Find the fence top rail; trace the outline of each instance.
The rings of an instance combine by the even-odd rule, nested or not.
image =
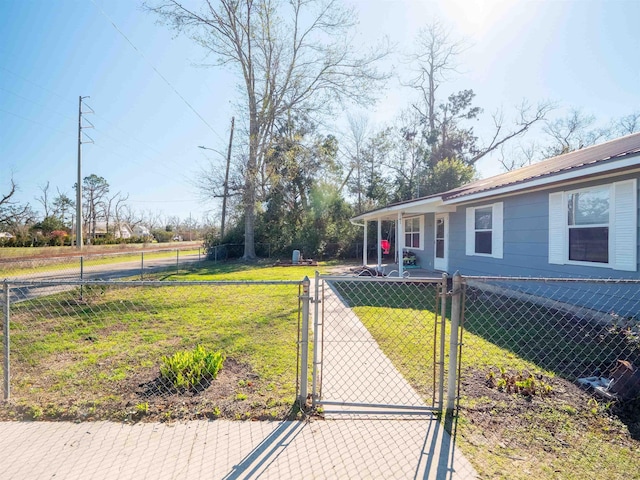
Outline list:
[[[624,284],[640,284],[640,279],[626,279],[604,278],[572,278],[550,277],[519,277],[497,276],[471,276],[463,275],[462,277],[464,281],[472,280],[473,281],[508,281],[531,282],[558,283],[581,283]]]
[[[4,279],[0,284],[12,287],[60,286],[62,285],[71,286],[78,286],[97,285],[102,286],[107,285],[130,286],[199,286],[209,286],[213,285],[220,286],[272,285],[302,285],[305,280],[248,280],[226,281],[208,281],[204,280],[198,281],[176,281],[144,280],[16,280]]]
[[[124,251],[83,252],[79,254],[74,252],[64,255],[55,255],[44,257],[35,256],[29,257],[0,258],[0,264],[25,263],[29,262],[36,263],[40,263],[48,261],[74,262],[81,258],[85,259],[110,257],[129,256],[140,256],[141,254],[170,253],[198,250],[203,248],[202,245],[193,245],[191,246],[184,246],[167,248],[135,249]]]
[[[414,283],[437,284],[442,283],[442,278],[440,277],[429,278],[397,277],[379,277],[362,275],[364,276],[350,275],[320,275],[319,279],[327,281],[345,281],[368,282],[391,283]]]

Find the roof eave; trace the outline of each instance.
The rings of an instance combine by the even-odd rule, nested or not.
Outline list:
[[[530,179],[508,185],[470,194],[463,194],[448,198],[445,191],[442,195],[443,201],[443,205],[453,205],[478,200],[489,197],[508,194],[513,194],[531,189],[535,189],[556,183],[569,181],[573,180],[577,181],[585,177],[603,174],[617,170],[621,173],[626,173],[621,170],[640,165],[640,155],[636,154],[583,166]]]

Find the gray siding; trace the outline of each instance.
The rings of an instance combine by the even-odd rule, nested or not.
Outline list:
[[[464,275],[483,276],[560,277],[587,278],[640,279],[640,272],[621,271],[610,268],[578,265],[562,265],[550,264],[548,260],[548,241],[549,221],[548,214],[550,193],[603,184],[635,177],[627,176],[579,183],[568,186],[488,200],[459,207],[457,211],[450,215],[450,231],[449,274],[458,271]],[[467,256],[465,252],[465,223],[466,208],[483,205],[499,201],[503,202],[504,210],[503,229],[503,242],[504,254],[502,259],[477,256]],[[603,311],[610,311],[624,299],[632,300],[636,295],[631,295],[637,287],[608,286],[605,293],[602,286],[574,284],[560,287],[553,292],[547,291],[544,296],[560,299],[581,298],[580,304]],[[631,301],[620,313],[625,315],[640,314],[640,305],[635,301]],[[513,285],[519,289],[530,288],[524,285]],[[636,213],[639,218],[638,225],[640,226],[640,211]],[[640,227],[636,237],[640,240]],[[640,245],[638,255],[640,259]]]
[[[457,271],[469,275],[553,277],[624,278],[640,278],[640,272],[617,271],[611,268],[576,265],[563,265],[549,264],[548,259],[548,205],[549,193],[566,190],[604,184],[635,177],[628,176],[581,183],[570,186],[522,194],[491,200],[483,201],[459,207],[455,213],[450,214],[450,234],[449,267],[450,273]],[[477,256],[466,256],[465,251],[465,214],[467,207],[480,206],[500,200],[504,204],[503,238],[504,254],[502,259]],[[640,230],[637,238],[640,238]]]

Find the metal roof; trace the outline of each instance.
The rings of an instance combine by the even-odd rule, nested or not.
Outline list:
[[[631,155],[640,153],[640,132],[630,135],[554,157],[522,168],[484,179],[450,190],[441,194],[443,200],[449,200],[498,188],[527,182],[532,180],[551,176],[571,170]]]
[[[437,199],[452,204],[465,200],[465,197],[485,193],[491,196],[491,191],[506,187],[512,187],[516,190],[526,189],[528,183],[537,180],[547,180],[552,183],[554,176],[598,164],[602,164],[640,153],[640,132],[568,153],[556,156],[540,162],[508,172],[473,182],[451,190],[437,194],[392,204],[358,215],[352,220],[365,219],[374,215],[389,214],[397,211],[405,206],[412,206],[424,203],[432,203]],[[612,169],[617,168],[612,164]]]

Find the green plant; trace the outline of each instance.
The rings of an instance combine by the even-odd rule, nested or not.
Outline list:
[[[247,395],[243,393],[238,393],[236,396],[236,400],[242,401],[247,399]]]
[[[135,408],[136,412],[140,414],[144,415],[148,414],[149,410],[149,404],[148,402],[144,402],[136,405]]]
[[[177,352],[171,356],[163,356],[160,371],[161,377],[172,384],[175,388],[182,391],[187,390],[193,390],[203,386],[205,382],[210,382],[216,378],[218,373],[222,368],[225,357],[223,353],[208,351],[200,344],[194,350]]]
[[[544,381],[542,375],[538,373],[537,378],[532,374],[527,372],[517,373],[509,373],[502,367],[500,367],[500,377],[497,377],[495,373],[491,370],[487,376],[487,385],[491,388],[496,388],[501,391],[506,391],[506,393],[513,393],[528,396],[540,395],[541,396],[550,394],[553,390],[552,386]]]

